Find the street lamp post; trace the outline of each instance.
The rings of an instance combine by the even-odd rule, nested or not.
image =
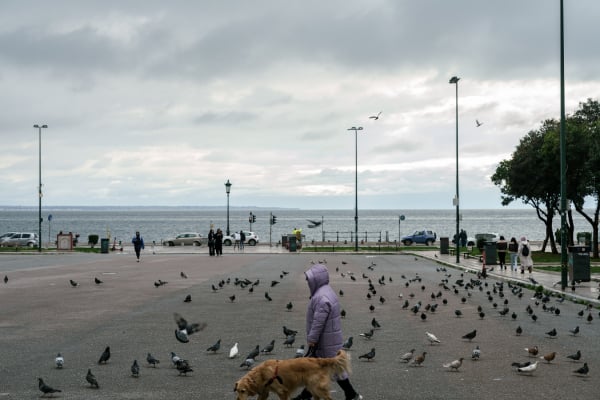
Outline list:
[[[358,252],[358,186],[357,181],[358,183],[357,176],[357,132],[363,130],[363,127],[352,127],[347,130],[354,131],[355,135],[355,219],[355,235],[354,239],[355,243],[355,251]]]
[[[460,256],[459,247],[460,243],[459,232],[459,222],[460,218],[459,211],[459,184],[458,143],[458,81],[461,79],[453,75],[449,82],[451,84],[455,84],[456,100],[455,99],[456,109],[456,162],[456,193],[454,201],[456,208],[456,234],[455,238],[456,252],[456,264],[460,263]]]
[[[42,244],[42,216],[41,212],[42,202],[42,192],[41,169],[41,132],[42,128],[48,128],[47,124],[41,125],[35,124],[33,127],[38,129],[39,145],[39,186],[38,191],[39,203],[38,224],[39,222],[38,243],[38,252],[41,252]]]
[[[566,148],[565,106],[564,57],[564,15],[563,0],[560,3],[560,99],[561,109],[560,132],[560,205],[561,227],[561,287],[564,292],[567,286],[568,266],[567,241],[567,219],[566,215],[567,211],[567,195],[566,191],[567,179],[566,171],[567,167]]]
[[[227,220],[226,235],[229,236],[230,234],[229,214],[229,197],[232,184],[231,184],[228,179],[226,183],[225,183],[227,198]]]

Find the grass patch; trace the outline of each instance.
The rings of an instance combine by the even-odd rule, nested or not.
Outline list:
[[[556,272],[560,273],[561,271],[561,266],[559,265],[553,266],[555,265],[545,266],[539,266],[539,267],[534,265],[535,270],[539,270],[551,272]],[[592,274],[600,274],[600,266],[591,266],[590,269]]]

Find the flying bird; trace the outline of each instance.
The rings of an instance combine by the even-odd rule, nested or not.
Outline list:
[[[271,281],[271,285],[269,286],[273,287],[280,283],[279,281],[273,280]]]
[[[61,392],[63,391],[59,389],[55,389],[46,384],[45,383],[42,378],[38,378],[38,386],[39,390],[44,394],[41,396],[45,396],[47,394],[51,394]]]
[[[379,322],[374,318],[371,320],[371,324],[374,329],[378,329],[382,327],[381,326]]]
[[[189,323],[178,313],[174,313],[174,318],[177,325],[177,329],[175,331],[175,336],[178,341],[182,343],[189,343],[189,336],[196,332],[203,330],[207,325],[206,323]]]
[[[476,127],[481,127],[479,126],[483,125],[483,122],[479,122],[476,118]]]
[[[322,223],[322,221],[317,221],[306,219],[311,223],[308,226],[308,228],[315,228],[321,225]],[[345,264],[344,260],[343,262],[342,260],[342,264]]]
[[[56,368],[60,369],[63,368],[64,363],[64,359],[60,352],[59,352],[55,358],[55,362]]]
[[[444,369],[445,368],[449,368],[452,371],[458,371],[458,368],[460,368],[462,364],[463,360],[462,356],[461,358],[460,358],[449,363],[443,364]]]
[[[375,358],[376,353],[375,348],[372,348],[370,351],[358,357],[360,359],[367,359],[365,360],[370,361]]]
[[[107,362],[110,358],[111,355],[109,346],[107,346],[101,355],[99,359],[98,364],[107,363]]]
[[[90,385],[92,387],[99,388],[99,386],[98,382],[96,378],[91,371],[91,369],[88,369],[86,376],[86,380]]]
[[[234,295],[233,295],[229,296],[229,298],[230,302],[234,302],[236,298],[236,296]]]
[[[373,115],[368,118],[370,119],[377,120],[379,119],[381,114],[382,114],[381,110],[377,115]]]

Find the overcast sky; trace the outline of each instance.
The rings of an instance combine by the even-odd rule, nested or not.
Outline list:
[[[455,190],[455,86],[447,83],[454,74],[461,78],[458,85],[460,198],[462,208],[500,208],[500,192],[489,180],[499,161],[510,157],[521,137],[548,118],[560,118],[559,0],[444,0],[224,1],[1,1],[0,7],[0,205],[38,205],[38,124],[48,124],[42,131],[43,204],[47,206],[72,205],[165,205],[218,206],[226,204],[225,181],[232,181],[230,206],[241,206],[354,209],[355,185],[355,134],[347,128],[363,126],[358,136],[358,208],[451,208]],[[600,3],[596,0],[565,0],[566,113],[571,113],[588,98],[600,99]],[[368,118],[381,112],[379,120]]]

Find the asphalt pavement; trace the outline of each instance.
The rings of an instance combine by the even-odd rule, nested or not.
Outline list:
[[[490,273],[487,279],[478,281],[475,271],[434,256],[422,255],[284,253],[277,249],[262,252],[248,247],[244,253],[227,248],[224,257],[210,257],[202,252],[186,253],[147,248],[139,264],[129,251],[106,254],[0,254],[0,271],[8,276],[8,283],[0,283],[0,398],[28,399],[40,397],[36,378],[43,377],[46,383],[63,391],[55,397],[67,399],[199,399],[234,399],[233,384],[247,371],[239,367],[248,352],[258,344],[261,348],[275,339],[274,353],[257,357],[257,363],[267,358],[291,358],[305,337],[305,311],[309,293],[302,273],[314,262],[327,262],[335,292],[344,291],[339,300],[348,314],[343,322],[344,337],[353,336],[351,382],[366,399],[479,399],[484,396],[598,399],[600,313],[570,298],[560,303],[558,296],[549,297],[545,303],[533,298],[533,291],[524,288],[520,297],[509,288],[507,278]],[[187,345],[175,341],[173,313],[178,312],[192,322],[207,322],[207,328],[191,336]],[[170,361],[171,351],[189,360],[194,372],[180,377]],[[400,362],[400,356],[413,348],[416,354],[428,352],[422,367]],[[537,370],[529,375],[516,372],[511,362],[539,362]],[[283,347],[283,325],[299,331],[295,344],[289,348]],[[539,354],[558,353],[551,363],[529,356],[523,348],[539,346]],[[101,388],[92,390],[84,379],[88,368],[96,375]],[[369,331],[373,317],[382,325],[369,341],[358,334]],[[452,372],[441,365],[464,356],[465,360],[457,372]],[[233,283],[236,278],[259,282],[252,292]],[[105,346],[111,346],[112,356],[106,365],[96,364]],[[130,377],[130,366],[135,358],[141,366],[140,378]],[[148,351],[161,361],[157,368],[149,367],[145,361]],[[357,357],[375,347],[377,356],[370,363]],[[590,367],[589,378],[572,373],[586,362]],[[54,358],[59,351],[65,357],[64,369],[54,368]],[[240,357],[228,359],[229,348],[238,342]],[[204,351],[221,338],[222,348],[215,354]],[[481,350],[481,360],[471,361],[471,352],[478,345]],[[581,362],[573,362],[565,356],[582,350]],[[430,344],[424,332],[434,333],[442,343]],[[344,399],[339,387],[333,382],[333,399]],[[478,335],[471,341],[461,337],[476,328]],[[377,291],[367,299],[369,278]],[[534,321],[525,310],[529,304],[538,320]],[[422,305],[416,314],[408,310],[420,301]],[[213,291],[211,287],[229,279],[220,290]],[[503,317],[499,312],[506,306],[511,311]],[[514,333],[518,325],[524,330],[520,337]],[[425,311],[428,305],[437,304],[435,311]],[[545,334],[553,329],[557,331],[555,338]],[[568,332],[579,325],[577,336]],[[294,304],[291,312],[286,309],[287,302]],[[182,302],[189,293],[193,301]],[[155,287],[157,280],[169,282]],[[70,278],[80,285],[72,288]],[[503,281],[503,298],[498,291]],[[95,285],[94,277],[104,282]],[[483,318],[476,309],[481,305]],[[463,285],[472,282],[472,290]],[[274,300],[268,302],[265,292]]]

